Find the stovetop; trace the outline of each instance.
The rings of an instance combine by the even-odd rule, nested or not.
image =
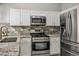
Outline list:
[[[32,37],[49,37],[44,33],[30,33]]]

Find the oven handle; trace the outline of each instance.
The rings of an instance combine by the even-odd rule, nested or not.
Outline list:
[[[50,43],[50,41],[44,41],[38,42],[40,41],[36,42],[31,42],[34,43]]]

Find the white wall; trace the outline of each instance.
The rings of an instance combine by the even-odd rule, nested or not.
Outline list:
[[[62,3],[61,6],[61,11],[64,11],[65,10],[76,6],[79,5],[79,3]]]
[[[31,10],[35,10],[46,11],[60,11],[61,9],[60,8],[61,4],[59,3],[2,3],[3,6],[8,7],[19,8],[23,8]]]
[[[22,8],[30,10],[34,10],[45,11],[64,11],[65,10],[73,7],[79,5],[79,3],[0,3],[0,5],[1,5],[7,8],[7,7],[11,8],[9,7],[14,8]]]

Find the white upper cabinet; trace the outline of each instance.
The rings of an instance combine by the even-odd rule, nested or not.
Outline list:
[[[0,7],[0,23],[9,23],[9,19],[10,13],[9,12],[9,8],[8,8],[1,6]]]
[[[60,18],[59,13],[55,13],[53,18],[54,20],[54,26],[60,26]]]
[[[20,14],[21,10],[19,9],[10,9],[10,25],[20,25],[21,15],[20,16],[21,12]]]
[[[52,12],[50,12],[46,14],[46,18],[47,22],[46,21],[46,26],[54,26],[54,19],[52,19],[53,15]]]
[[[15,25],[18,26],[16,25],[21,26],[30,26],[30,12],[28,10],[22,9],[10,9],[10,23],[11,25]]]
[[[5,23],[10,23],[10,9],[8,8],[4,8],[3,13],[2,19],[5,20]]]
[[[46,26],[60,26],[60,22],[59,15],[57,12],[50,12],[46,15],[47,17],[47,21]]]
[[[11,7],[10,11],[10,18],[9,16],[9,11],[6,13],[4,14],[8,15],[4,17],[6,18],[4,19],[9,20],[9,17],[10,19],[10,25],[17,25],[20,26],[18,25],[26,26],[30,26],[30,16],[34,15],[39,16],[46,16],[46,26],[60,26],[60,24],[59,13],[58,12],[54,12],[44,11],[32,11],[24,9],[12,9]]]
[[[30,11],[29,10],[21,9],[21,24],[25,26],[25,25],[30,26]]]

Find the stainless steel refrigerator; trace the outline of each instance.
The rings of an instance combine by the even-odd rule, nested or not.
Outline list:
[[[77,9],[76,9],[69,11],[65,13],[61,14],[60,19],[61,28],[60,26],[61,30],[61,55],[65,55],[70,56],[75,55],[79,55],[79,49],[78,45],[79,47],[79,42],[77,42]]]

